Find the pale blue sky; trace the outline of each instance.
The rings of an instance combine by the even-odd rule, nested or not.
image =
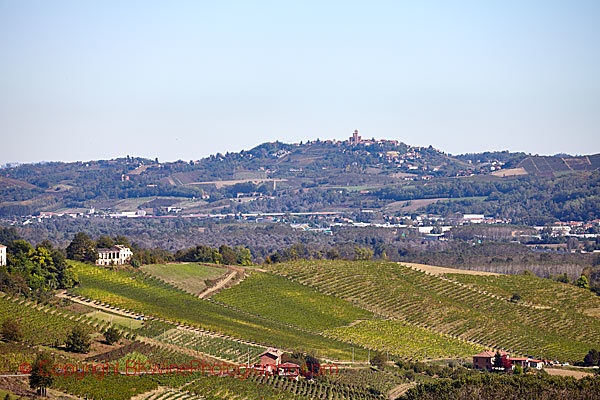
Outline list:
[[[112,158],[125,155],[157,156],[162,160],[195,159],[217,152],[236,151],[276,139],[292,142],[317,138],[346,139],[356,127],[365,137],[392,138],[414,145],[430,145],[452,153],[510,149],[543,154],[600,152],[600,0],[526,1],[260,1],[116,1],[0,0],[0,162]]]

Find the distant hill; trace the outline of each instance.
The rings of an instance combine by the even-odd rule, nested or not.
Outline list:
[[[565,156],[561,155],[551,156],[528,156],[519,163],[517,167],[522,168],[530,174],[541,176],[555,176],[561,173],[577,171],[591,171],[600,169],[600,154],[577,156]]]
[[[249,150],[213,155],[197,160],[160,163],[156,160],[134,157],[70,163],[54,162],[22,165],[0,169],[0,217],[36,215],[42,212],[77,213],[92,209],[109,213],[140,210],[153,215],[168,215],[174,212],[191,213],[304,212],[323,211],[337,211],[353,215],[358,221],[367,217],[360,209],[392,210],[397,215],[424,210],[425,205],[416,200],[427,199],[428,208],[443,214],[451,212],[489,212],[493,215],[521,219],[530,212],[518,205],[517,214],[507,211],[512,205],[509,192],[516,193],[523,180],[598,170],[600,166],[600,154],[585,156],[534,156],[519,152],[499,151],[458,155],[452,155],[431,147],[412,146],[396,140],[363,139],[358,136],[354,141],[318,140],[291,144],[279,142],[264,143]],[[585,210],[566,204],[564,210],[554,207],[552,218],[594,217],[593,205],[586,205]],[[595,198],[589,182],[582,178],[569,184],[571,191],[585,186],[585,197]],[[440,207],[431,199],[462,199]],[[526,196],[545,186],[532,181]],[[401,201],[398,207],[386,208],[389,203]],[[497,204],[508,201],[505,209]],[[544,217],[544,212],[537,210],[536,214]],[[544,209],[554,200],[548,199]]]

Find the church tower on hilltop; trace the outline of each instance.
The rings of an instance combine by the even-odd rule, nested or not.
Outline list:
[[[353,134],[350,138],[349,136],[349,142],[352,144],[360,144],[362,140],[360,135],[359,137],[359,132],[356,128],[356,130],[354,130]]]

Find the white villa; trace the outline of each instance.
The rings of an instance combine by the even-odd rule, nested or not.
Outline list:
[[[96,261],[96,265],[101,265],[105,266],[110,265],[122,265],[130,261],[133,254],[131,250],[127,247],[120,245],[116,245],[110,248],[102,248],[98,249],[98,258]]]
[[[6,266],[7,264],[6,252],[7,248],[6,246],[0,244],[0,266]]]

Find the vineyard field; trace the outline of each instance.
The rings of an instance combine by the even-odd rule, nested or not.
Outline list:
[[[195,294],[199,293],[206,288],[206,280],[213,280],[220,277],[229,271],[225,268],[195,263],[175,263],[171,264],[160,264],[144,265],[139,269],[162,280],[189,292]]]
[[[132,376],[117,374],[108,374],[100,379],[92,374],[87,374],[82,379],[71,376],[58,375],[54,377],[53,387],[70,394],[81,397],[106,400],[127,400],[136,395],[150,391],[158,387],[158,383],[149,376]]]
[[[451,279],[433,275],[391,262],[355,262],[319,260],[277,264],[270,267],[272,271],[314,288],[325,294],[333,295],[382,315],[488,347],[502,348],[514,353],[569,362],[580,361],[590,349],[595,347],[600,340],[600,321],[562,308],[543,308],[510,302]],[[470,277],[467,279],[493,279],[493,277]]]
[[[242,343],[229,339],[207,335],[179,329],[172,329],[156,337],[156,340],[166,343],[172,344],[201,352],[237,364],[247,363],[249,354],[251,364],[254,364],[257,360],[258,355],[264,351],[264,347],[255,346]]]
[[[328,336],[375,350],[405,359],[416,360],[446,358],[466,358],[483,350],[483,346],[475,345],[450,337],[413,326],[406,325],[399,321],[392,320],[374,321],[363,321],[351,326],[334,328],[324,333]]]
[[[79,323],[74,320],[68,318],[73,316],[55,309],[35,303],[27,304],[24,300],[14,301],[5,297],[0,297],[0,323],[3,323],[6,319],[11,318],[15,320],[20,326],[23,334],[23,342],[31,344],[52,346],[63,343],[68,333]],[[43,310],[46,308],[47,312]]]
[[[213,298],[219,301],[249,312],[304,328],[316,332],[348,324],[356,320],[373,318],[372,313],[354,306],[350,303],[332,296],[327,296],[311,288],[277,275],[268,273],[254,272],[249,277],[239,284],[218,293]]]
[[[262,400],[281,399],[298,400],[303,399],[326,400],[330,399],[341,400],[368,400],[381,399],[381,397],[370,394],[366,389],[350,385],[312,382],[302,379],[298,381],[278,376],[249,376],[245,379],[225,377],[207,376],[191,383],[183,388],[184,390],[201,395],[204,399],[211,400],[238,398],[244,398],[250,400]]]
[[[175,322],[196,326],[212,332],[216,332],[253,342],[290,350],[299,349],[310,350],[316,354],[330,359],[347,360],[351,359],[351,348],[343,342],[296,329],[281,323],[234,310],[194,296],[159,280],[149,278],[143,274],[125,271],[114,271],[80,263],[73,263],[82,284],[71,291],[75,294],[98,300],[122,308],[166,319]],[[365,360],[367,356],[365,349],[355,349],[356,360]]]
[[[446,277],[453,280],[490,293],[508,300],[516,293],[520,295],[523,302],[542,307],[549,307],[584,314],[591,314],[596,310],[600,311],[600,297],[588,290],[584,290],[572,285],[558,282],[529,275],[513,275],[481,276],[458,274],[447,274]]]

